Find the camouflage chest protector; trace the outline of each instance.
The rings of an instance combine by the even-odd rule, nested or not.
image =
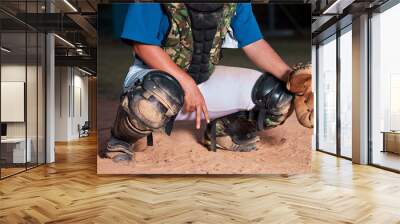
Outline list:
[[[207,80],[214,70],[214,66],[219,62],[221,55],[221,46],[230,26],[231,19],[234,15],[236,10],[236,4],[232,3],[228,4],[210,3],[206,4],[186,3],[165,3],[164,8],[170,19],[170,30],[163,46],[165,51],[175,63],[190,74],[197,84],[199,84]]]

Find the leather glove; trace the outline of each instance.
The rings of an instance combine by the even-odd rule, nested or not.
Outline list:
[[[295,112],[299,123],[305,127],[309,128],[313,128],[314,124],[313,125],[314,119],[314,95],[312,91],[312,69],[310,64],[302,65],[304,64],[299,64],[294,67],[292,72],[289,76],[289,79],[287,83],[287,89],[291,92],[295,94],[294,104],[295,106]]]

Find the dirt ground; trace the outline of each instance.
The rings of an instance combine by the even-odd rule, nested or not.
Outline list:
[[[301,127],[293,115],[283,126],[260,133],[261,140],[258,147],[258,151],[243,153],[224,151],[210,152],[198,142],[202,139],[202,131],[195,131],[193,123],[176,123],[171,137],[157,132],[154,136],[154,146],[146,148],[146,138],[139,141],[136,147],[137,152],[134,160],[130,163],[115,163],[108,159],[98,159],[98,174],[105,174],[243,174],[291,174],[302,173],[310,171],[311,150],[311,140],[312,130]],[[122,83],[132,59],[131,49],[125,45],[102,37],[99,45],[98,106],[98,134],[98,146],[103,148],[108,138],[115,114]],[[311,60],[311,47],[308,37],[277,38],[269,37],[265,34],[269,42],[286,61],[290,65]],[[255,68],[242,51],[235,49],[225,49],[221,65],[249,68]]]
[[[217,150],[217,152],[209,152],[200,142],[202,138],[203,130],[195,131],[193,122],[177,122],[171,136],[160,133],[154,133],[154,146],[150,147],[146,145],[146,139],[142,139],[137,143],[134,161],[130,162],[115,163],[111,160],[98,158],[97,169],[99,174],[293,174],[304,173],[310,171],[311,153],[311,140],[312,130],[304,128],[298,124],[296,117],[292,115],[285,124],[279,127],[261,132],[259,133],[261,140],[258,144],[258,150],[251,152],[233,152],[221,150]],[[104,143],[108,138],[109,128],[102,127],[99,131],[99,147],[103,147]],[[102,102],[103,108],[103,115],[112,115],[115,107],[111,102]],[[110,124],[113,116],[107,116],[104,122]]]

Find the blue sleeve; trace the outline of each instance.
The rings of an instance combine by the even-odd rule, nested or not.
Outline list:
[[[251,3],[238,3],[236,10],[236,15],[232,18],[231,25],[235,37],[238,42],[238,47],[241,48],[247,45],[259,40],[263,38],[263,36],[261,32],[255,17],[253,13]]]
[[[129,7],[126,15],[123,30],[121,36],[122,39],[127,40],[134,41],[146,44],[156,45],[160,46],[164,38],[166,30],[168,29],[169,23],[168,18],[163,11],[159,3],[132,3]]]

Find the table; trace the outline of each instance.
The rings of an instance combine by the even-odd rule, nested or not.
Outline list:
[[[390,152],[398,154],[400,154],[400,131],[384,131],[380,133],[383,133],[383,151],[381,152]]]
[[[6,139],[1,139],[1,153],[2,159],[4,159],[9,163],[22,163],[31,162],[32,155],[31,152],[31,148],[32,142],[30,138],[24,139],[26,138],[4,138]],[[27,145],[26,150],[25,152],[25,145]]]

